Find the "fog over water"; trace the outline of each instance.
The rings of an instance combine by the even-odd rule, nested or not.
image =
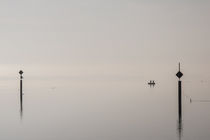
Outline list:
[[[55,140],[59,139],[64,140],[70,139],[77,140],[135,140],[139,139],[148,140],[190,140],[195,139],[208,140],[210,136],[209,132],[210,126],[209,112],[210,102],[210,66],[209,62],[210,58],[210,2],[206,0],[172,0],[168,1],[164,0],[159,1],[151,0],[74,0],[24,0],[20,1],[2,0],[0,4],[0,111],[1,118],[0,123],[0,140]],[[177,80],[178,62],[181,62],[181,70],[184,74],[182,79],[183,103],[182,130],[179,130],[177,102]],[[24,71],[23,78],[23,111],[21,117],[19,97],[19,69]],[[146,85],[151,80],[155,80],[156,84],[153,88]]]

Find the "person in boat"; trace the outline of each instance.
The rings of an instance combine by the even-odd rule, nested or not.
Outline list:
[[[155,84],[154,80],[149,80],[151,81],[147,84]]]

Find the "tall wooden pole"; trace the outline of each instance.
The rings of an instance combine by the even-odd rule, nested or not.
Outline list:
[[[180,70],[180,64],[179,62],[178,70],[179,70],[176,75],[179,79],[178,82],[178,125],[179,139],[181,139],[183,126],[182,125],[182,81],[180,80],[183,75],[183,74]]]
[[[183,118],[182,117],[182,83],[180,79],[183,75],[183,74],[180,70],[180,63],[179,64],[178,68],[179,66],[178,70],[179,68],[179,70],[176,75],[179,79],[178,84],[178,109],[179,119]]]
[[[178,109],[179,119],[182,119],[182,83],[179,79],[178,84]]]
[[[23,75],[22,77],[23,71],[21,70],[19,71],[20,77],[20,114],[22,118],[23,108],[23,79],[22,81],[23,77]]]

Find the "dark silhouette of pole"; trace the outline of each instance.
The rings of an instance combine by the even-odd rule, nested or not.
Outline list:
[[[182,83],[179,79],[178,84],[178,107],[179,115],[179,119],[182,119]]]
[[[179,79],[178,82],[178,127],[179,139],[181,140],[183,128],[182,123],[182,81],[180,80],[183,75],[183,74],[180,70],[180,62],[179,64],[179,70],[176,75]]]
[[[178,109],[179,119],[183,118],[182,117],[182,83],[180,79],[183,75],[183,74],[180,70],[180,62],[179,64],[179,70],[177,74],[175,75],[179,78],[178,85]]]
[[[23,80],[22,80],[23,78],[22,74],[23,76],[23,71],[21,70],[19,71],[20,77],[20,114],[22,119],[23,111]]]

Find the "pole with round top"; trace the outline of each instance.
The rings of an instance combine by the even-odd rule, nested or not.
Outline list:
[[[23,104],[22,106],[23,96],[23,87],[22,89],[23,83],[22,81],[23,77],[23,71],[21,70],[19,71],[20,77],[20,111],[22,116]]]

